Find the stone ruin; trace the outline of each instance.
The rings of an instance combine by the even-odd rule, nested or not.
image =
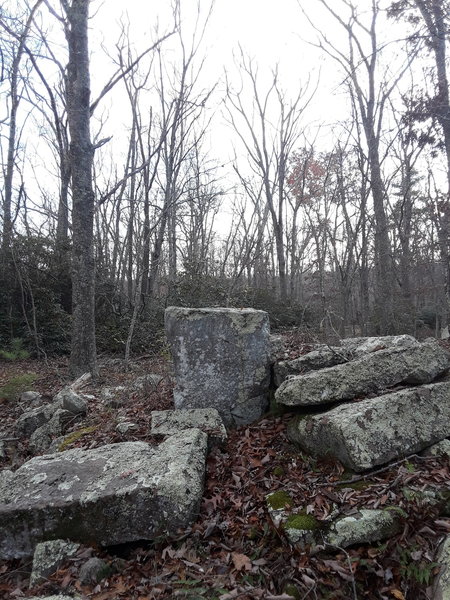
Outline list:
[[[225,428],[255,422],[267,410],[273,389],[276,403],[296,412],[288,429],[289,439],[302,450],[320,457],[331,456],[339,459],[346,468],[359,473],[421,451],[450,453],[450,381],[446,374],[450,367],[450,353],[435,341],[420,343],[410,336],[344,339],[338,346],[318,345],[310,352],[294,360],[273,362],[268,315],[261,310],[220,308],[203,309],[170,307],[165,316],[167,338],[173,357],[175,381],[174,399],[175,411],[154,411],[151,433],[165,436],[165,440],[156,448],[142,442],[126,442],[84,451],[75,449],[35,457],[14,472],[0,471],[0,558],[15,558],[31,555],[40,542],[64,538],[76,542],[106,545],[172,535],[179,527],[187,527],[196,519],[203,491],[206,455],[210,448],[227,440]],[[377,539],[397,531],[398,523],[392,514],[368,510],[357,516],[331,524],[329,542],[341,546]],[[36,408],[20,418],[16,428],[30,435],[53,418],[47,406],[48,415]],[[62,409],[75,412],[65,397],[52,405],[59,416]],[[272,509],[273,519],[284,519],[282,512]],[[290,541],[298,544],[298,530]]]
[[[168,307],[165,313],[165,322],[167,337],[173,359],[176,384],[174,392],[174,403],[176,408],[216,408],[227,426],[248,424],[258,419],[267,410],[270,381],[270,346],[268,314],[263,311],[250,309],[216,308],[190,308]]]

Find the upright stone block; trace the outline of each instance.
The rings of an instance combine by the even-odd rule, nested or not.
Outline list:
[[[173,357],[176,382],[174,398],[176,408],[216,408],[227,426],[247,424],[259,418],[267,408],[270,377],[270,359],[269,318],[266,312],[247,308],[243,309],[219,308],[190,308],[168,307],[165,314],[166,333]]]

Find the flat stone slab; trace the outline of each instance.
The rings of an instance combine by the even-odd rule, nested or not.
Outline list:
[[[182,430],[194,428],[200,429],[208,435],[208,445],[211,447],[224,444],[227,439],[227,433],[221,417],[216,409],[207,408],[205,409],[187,409],[160,411],[152,411],[151,414],[152,419],[151,424],[151,434],[156,435],[172,435]]]
[[[370,393],[376,393],[402,383],[416,384],[429,383],[442,374],[450,367],[450,353],[436,343],[430,342],[403,348],[386,349],[371,353],[359,359],[318,371],[308,373],[302,376],[295,376],[288,379],[278,388],[275,394],[276,401],[282,404],[292,406],[301,406],[316,405],[362,397]]]
[[[308,372],[339,365],[364,356],[364,355],[384,349],[393,348],[404,348],[412,346],[416,346],[420,343],[413,336],[407,335],[401,335],[397,336],[362,337],[350,338],[343,338],[340,346],[321,345],[313,350],[293,360],[281,361],[274,365],[274,373],[275,385],[279,387],[288,376],[304,374]]]
[[[288,437],[304,450],[316,456],[331,456],[340,460],[347,468],[360,472],[419,451],[449,436],[450,432],[450,382],[442,382],[404,390],[355,403],[341,405],[325,413],[296,419],[288,426]]]
[[[218,410],[226,426],[247,424],[261,417],[268,406],[268,395],[270,380],[270,371],[271,349],[269,337],[269,318],[267,312],[246,308],[242,309],[222,308],[190,308],[170,307],[165,310],[165,328],[173,359],[176,384],[174,391],[174,401],[176,409],[187,408],[214,408]]]
[[[401,519],[399,513],[394,510],[387,510],[361,509],[358,513],[338,519],[334,522],[325,537],[325,542],[338,548],[345,548],[352,545],[359,544],[365,544],[383,540],[393,536],[401,531]]]
[[[49,454],[31,459],[11,475],[0,479],[0,559],[18,558],[32,555],[37,543],[53,539],[66,539],[88,545],[95,544],[105,546],[175,534],[178,529],[188,527],[197,516],[202,495],[208,437],[196,428],[173,435],[156,448],[142,442],[127,442],[107,445],[91,450],[74,449],[55,454]]]

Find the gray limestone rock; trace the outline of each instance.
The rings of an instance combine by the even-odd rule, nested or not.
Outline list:
[[[445,439],[437,443],[424,450],[423,455],[426,456],[447,456],[450,460],[450,439]]]
[[[396,336],[357,337],[351,338],[345,338],[341,340],[341,347],[352,353],[353,357],[357,358],[370,353],[389,348],[405,348],[418,345],[419,343],[413,336],[407,335],[400,335]],[[437,341],[433,339],[432,342],[434,343]]]
[[[110,545],[174,534],[180,528],[187,527],[197,516],[202,494],[208,436],[199,430],[193,429],[177,433],[155,448],[143,442],[127,442],[108,445],[90,450],[74,449],[55,454],[49,454],[31,459],[10,476],[0,479],[0,558],[17,558],[31,555],[36,544],[42,541],[62,538],[86,544]]]
[[[70,387],[67,387],[62,390],[56,395],[54,400],[60,404],[61,408],[65,409],[74,414],[79,414],[83,415],[86,414],[88,405],[85,398],[80,394],[75,391]]]
[[[187,308],[169,307],[165,313],[165,324],[167,337],[173,358],[176,383],[174,398],[176,408],[214,408],[218,410],[226,425],[238,425],[252,422],[263,414],[268,404],[268,389],[270,381],[270,360],[269,319],[266,312],[250,309],[210,308]]]
[[[57,403],[52,403],[24,412],[16,422],[15,427],[16,430],[19,435],[30,436],[37,429],[48,422],[59,407]]]
[[[274,365],[274,371],[275,385],[280,386],[287,377],[293,375],[300,375],[308,372],[331,367],[342,364],[380,350],[392,348],[405,348],[420,345],[414,337],[407,335],[401,335],[399,336],[365,337],[353,338],[345,338],[341,340],[341,345],[337,346],[321,345],[310,352],[296,359],[286,361],[282,361]]]
[[[19,401],[30,405],[34,405],[35,406],[39,404],[42,399],[42,397],[40,393],[35,391],[24,391],[20,396]]]
[[[129,433],[138,429],[138,425],[135,423],[127,421],[123,421],[119,423],[118,423],[116,427],[116,431],[122,435]]]
[[[432,600],[450,600],[450,534],[443,541],[439,549],[436,561],[440,564],[440,571],[436,578],[433,587],[433,593]]]
[[[79,572],[79,580],[82,585],[86,585],[99,583],[103,579],[111,574],[112,570],[110,566],[103,560],[97,557],[92,557],[83,564]]]
[[[330,529],[325,536],[326,543],[340,548],[344,548],[356,544],[364,544],[387,539],[395,535],[401,531],[401,518],[399,513],[394,510],[375,510],[361,509],[358,513],[338,519],[333,522]]]
[[[8,486],[10,481],[14,478],[14,472],[10,470],[6,469],[1,471],[0,472],[0,490],[4,485],[4,488]]]
[[[113,387],[106,387],[102,389],[101,393],[101,397],[105,404],[113,408],[118,408],[123,406],[127,404],[129,400],[130,391],[128,387],[124,386],[117,386]]]
[[[138,391],[152,391],[156,390],[158,386],[162,381],[163,377],[157,374],[150,373],[146,375],[136,378],[132,384],[132,388]]]
[[[197,428],[205,432],[208,436],[208,445],[211,447],[224,444],[227,438],[227,433],[221,417],[216,409],[207,408],[205,409],[187,409],[160,411],[152,411],[151,434],[156,435],[172,435],[181,430]]]
[[[337,458],[347,467],[356,471],[362,471],[412,453],[418,452],[450,435],[450,382],[442,382],[404,390],[355,403],[341,405],[327,412],[304,418],[295,418],[288,428],[288,437],[304,450],[318,456],[330,455]]]
[[[360,397],[375,392],[387,389],[401,383],[419,384],[431,382],[450,367],[450,353],[435,343],[426,343],[404,348],[385,349],[366,355],[362,358],[350,362],[300,376],[289,378],[276,391],[275,398],[278,403],[293,406],[297,405],[302,406],[314,405],[346,400]]]
[[[30,581],[30,588],[41,583],[57,570],[66,559],[76,554],[80,546],[72,542],[63,540],[54,540],[40,543],[36,547],[33,558],[33,563]]]
[[[53,437],[61,435],[68,423],[70,423],[74,418],[74,414],[65,409],[57,409],[49,421],[35,430],[31,436],[29,446],[31,450],[35,453],[43,452],[49,448],[52,442]]]

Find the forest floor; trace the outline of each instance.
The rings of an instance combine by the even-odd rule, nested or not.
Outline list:
[[[337,461],[321,461],[302,454],[289,443],[285,433],[289,415],[269,414],[256,423],[232,431],[225,446],[212,451],[208,459],[204,494],[199,518],[190,528],[171,541],[143,542],[105,549],[84,547],[43,584],[28,590],[32,559],[0,562],[0,598],[14,599],[63,593],[91,600],[160,600],[172,598],[191,600],[205,599],[212,600],[290,600],[292,593],[296,599],[332,600],[336,599],[355,600],[423,600],[432,598],[432,582],[439,569],[434,559],[439,541],[450,532],[450,519],[442,517],[418,495],[411,494],[411,490],[432,491],[449,485],[449,463],[443,458],[411,456],[386,468],[376,470],[349,484],[351,477]],[[349,514],[360,508],[396,507],[403,516],[403,530],[389,541],[343,549],[329,547],[302,550],[291,545],[282,530],[273,524],[267,510],[266,495],[284,489],[293,500],[293,504],[324,520],[337,505],[341,514]],[[112,367],[102,368],[100,380],[82,391],[98,396],[99,387],[123,384],[144,373],[158,373],[165,377],[156,390],[145,390],[131,394],[125,407],[110,409],[99,400],[91,400],[87,417],[72,429],[91,428],[72,445],[86,449],[130,439],[158,443],[149,433],[152,410],[172,408],[170,368],[167,358],[161,355],[143,357],[136,361],[134,373],[123,373]],[[67,365],[63,358],[45,362],[30,360],[0,363],[0,389],[16,377],[29,373],[36,374],[31,388],[50,398],[68,382]],[[111,575],[95,585],[83,587],[78,578],[80,566],[92,555],[102,558],[111,566]],[[12,432],[14,422],[25,408],[20,402],[0,397],[1,433]],[[12,467],[17,467],[28,458],[26,442],[22,440],[15,448]],[[137,423],[140,428],[123,437],[115,429],[119,418]],[[11,468],[11,460],[0,464],[0,468]],[[292,355],[309,349],[297,346]]]

